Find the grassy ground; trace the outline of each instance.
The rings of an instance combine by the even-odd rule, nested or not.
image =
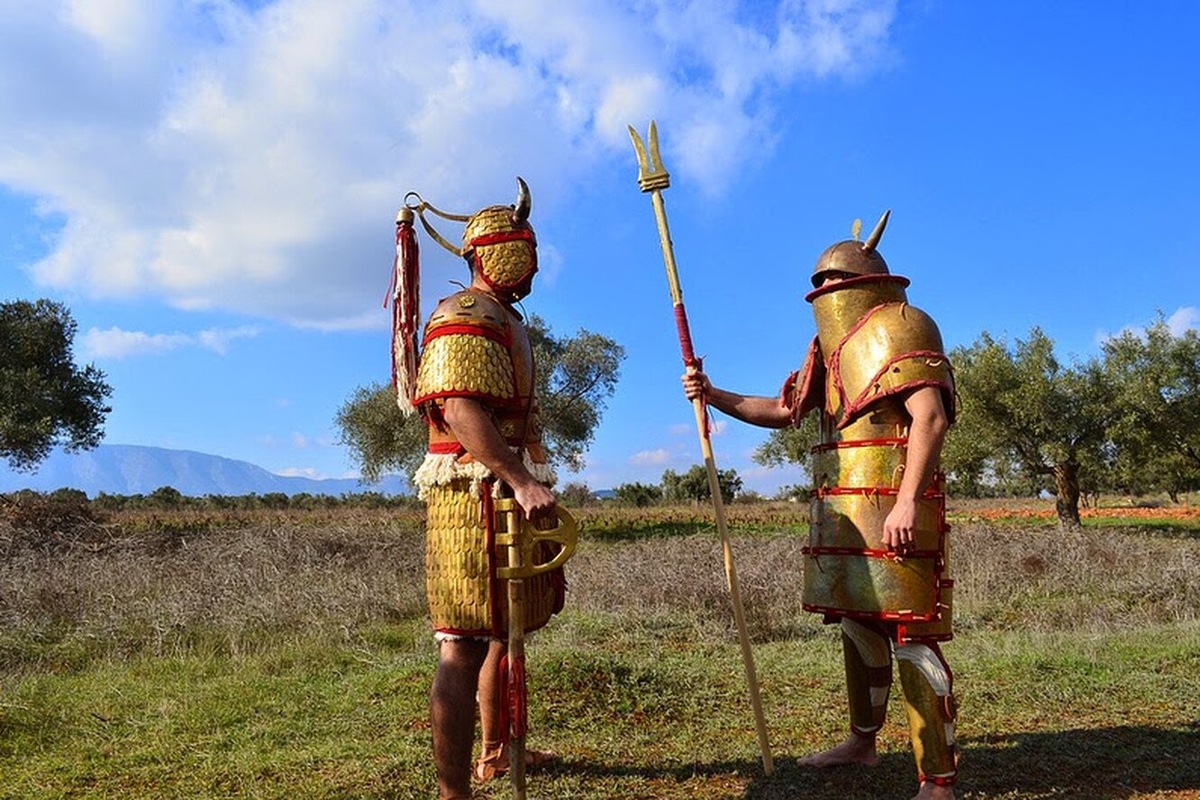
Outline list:
[[[0,798],[434,798],[426,704],[436,654],[422,615],[419,538],[415,517],[331,515],[327,517],[115,521],[50,537],[0,528]],[[530,798],[905,798],[916,789],[902,708],[894,692],[880,766],[832,773],[800,770],[793,757],[838,741],[845,728],[837,632],[798,609],[797,536],[769,532],[747,516],[735,543],[777,771],[764,777],[712,532],[682,513],[677,523],[630,513],[625,521],[593,522],[569,573],[568,610],[530,642],[531,741],[562,753],[562,763],[530,776]],[[1186,526],[1097,528],[1074,533],[962,519],[955,532],[956,608],[961,633],[945,650],[955,671],[962,747],[960,798],[1200,798],[1200,696],[1200,531]],[[480,797],[511,797],[505,784],[489,784]]]

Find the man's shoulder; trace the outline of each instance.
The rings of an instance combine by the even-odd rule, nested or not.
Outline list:
[[[493,298],[483,293],[465,289],[439,300],[427,323],[427,330],[449,325],[462,325],[478,327],[505,328],[509,325],[509,315],[501,304]]]
[[[886,357],[918,350],[930,350],[941,351],[943,346],[940,332],[936,323],[930,315],[917,307],[904,302],[882,304],[872,309],[848,335],[839,348],[844,353],[861,349],[865,351],[854,354],[858,357],[868,357],[869,353]]]

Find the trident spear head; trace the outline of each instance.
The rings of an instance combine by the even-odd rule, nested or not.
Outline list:
[[[631,125],[627,127],[636,152],[639,164],[639,172],[638,181],[641,191],[645,193],[664,190],[670,186],[670,175],[665,169],[660,155],[656,123],[652,120],[649,127],[649,159],[646,147],[639,135]]]

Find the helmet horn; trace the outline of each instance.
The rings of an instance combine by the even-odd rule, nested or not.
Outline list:
[[[885,211],[870,235],[862,246],[862,251],[865,253],[873,252],[878,244],[882,236],[890,215],[890,209]]]
[[[514,214],[514,220],[519,223],[527,222],[531,209],[531,198],[530,191],[526,183],[520,176],[517,177],[518,187],[518,196]]]

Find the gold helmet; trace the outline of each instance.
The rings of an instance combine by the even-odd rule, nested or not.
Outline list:
[[[826,275],[833,273],[848,277],[890,274],[886,261],[876,250],[890,215],[890,211],[885,211],[866,242],[859,242],[856,238],[839,242],[827,248],[818,259],[811,278],[814,287],[820,287]]]
[[[528,220],[531,204],[528,186],[518,177],[518,202],[513,206],[489,206],[472,215],[465,225],[462,241],[462,254],[472,261],[473,266],[488,285],[502,294],[518,293],[522,296],[528,293],[528,282],[537,269],[536,238]]]
[[[409,195],[420,202],[408,205],[420,218],[425,229],[439,244],[457,255],[463,256],[487,285],[505,300],[517,300],[529,293],[531,276],[537,271],[536,238],[528,221],[531,205],[530,189],[522,178],[518,177],[518,195],[516,204],[488,206],[469,216],[442,212],[413,193]],[[426,210],[448,219],[465,223],[461,247],[455,247],[435,231],[423,215]]]

